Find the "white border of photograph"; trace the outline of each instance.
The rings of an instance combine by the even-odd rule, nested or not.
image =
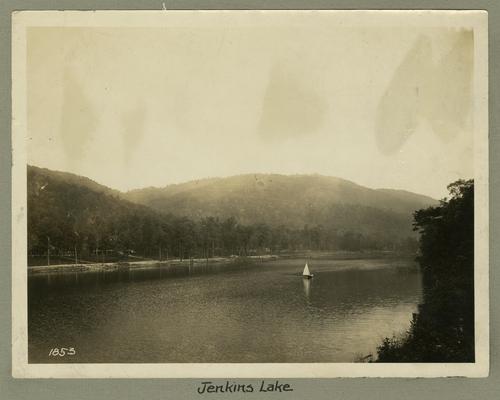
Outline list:
[[[488,284],[489,270],[488,157],[488,44],[487,11],[332,11],[328,10],[300,11],[282,11],[22,11],[13,13],[12,52],[12,284],[12,375],[18,378],[258,378],[397,377],[438,377],[453,376],[486,377],[489,370],[489,309]],[[234,26],[258,26],[265,23],[270,15],[275,25],[305,24],[311,18],[330,18],[332,22],[350,26],[392,26],[399,27],[420,26],[470,28],[474,30],[474,105],[475,231],[475,341],[476,362],[472,363],[318,363],[284,364],[280,363],[192,364],[188,363],[150,364],[28,364],[27,305],[27,140],[26,29],[33,26],[126,27],[164,27],[207,26],[224,23]]]

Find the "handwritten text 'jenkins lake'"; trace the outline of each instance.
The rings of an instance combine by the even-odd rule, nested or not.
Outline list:
[[[224,384],[217,385],[210,381],[202,382],[197,389],[198,394],[215,393],[230,393],[241,392],[245,393],[262,392],[286,392],[293,391],[293,388],[287,383],[281,383],[277,380],[270,383],[262,380],[259,385],[247,384],[240,384],[228,381]]]

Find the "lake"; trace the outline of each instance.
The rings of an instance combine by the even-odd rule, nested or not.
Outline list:
[[[421,275],[413,260],[392,259],[309,260],[309,266],[314,277],[311,281],[300,277],[304,264],[304,259],[248,263],[248,265],[215,265],[196,269],[163,267],[153,269],[47,274],[29,276],[28,303],[29,363],[70,362],[94,363],[245,362],[353,362],[370,354],[376,355],[376,349],[385,337],[404,334],[422,297]],[[75,355],[62,357],[48,356],[51,348],[74,347]]]

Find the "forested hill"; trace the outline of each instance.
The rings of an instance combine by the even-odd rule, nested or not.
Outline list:
[[[301,228],[306,225],[315,225],[334,226],[345,229],[366,230],[387,229],[401,231],[410,231],[412,214],[415,210],[437,204],[435,199],[405,191],[384,189],[374,190],[337,178],[318,175],[299,175],[254,174],[220,178],[206,179],[168,186],[163,188],[149,188],[131,191],[125,194],[125,198],[163,212],[170,212],[176,215],[197,219],[207,216],[216,216],[222,218],[234,216],[243,224],[266,223],[274,226],[285,225],[291,228]]]
[[[157,230],[156,226],[173,219],[162,216],[145,206],[135,204],[120,198],[120,192],[99,184],[87,178],[68,173],[28,166],[27,176],[28,232],[28,250],[30,254],[45,254],[49,245],[53,254],[64,253],[77,247],[78,252],[93,251],[97,254],[100,248],[127,249],[142,248]]]
[[[117,197],[123,194],[119,191],[100,184],[86,177],[66,172],[51,170],[46,168],[42,168],[34,166],[28,166],[28,188],[31,188],[35,189],[37,185],[41,183],[45,180],[75,186],[84,187],[98,193],[104,193],[110,195],[117,196]]]
[[[61,260],[76,254],[84,260],[101,260],[99,253],[108,260],[113,255],[119,258],[125,254],[152,258],[166,254],[175,257],[204,257],[262,253],[293,250],[326,250],[401,249],[412,250],[416,248],[416,237],[411,224],[413,211],[435,202],[431,199],[405,192],[368,189],[340,179],[312,176],[249,175],[223,179],[210,179],[159,189],[146,189],[125,194],[101,185],[89,179],[71,174],[28,166],[28,251],[32,262],[45,262],[47,253]]]

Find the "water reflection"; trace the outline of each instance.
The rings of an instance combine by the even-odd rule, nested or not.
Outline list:
[[[252,270],[257,265],[250,265],[242,266],[238,264],[215,264],[206,263],[195,265],[186,261],[183,265],[165,265],[159,264],[155,266],[147,268],[126,268],[92,271],[80,271],[65,273],[38,273],[29,276],[28,285],[29,291],[34,295],[39,292],[42,293],[48,291],[55,292],[53,290],[62,291],[76,287],[85,289],[91,286],[100,286],[114,283],[135,282],[163,279],[170,279],[195,275],[200,275],[217,273],[222,272],[226,273],[233,272],[243,269],[248,270]]]
[[[125,270],[102,272],[29,276],[28,315],[29,361],[35,363],[62,362],[129,362],[133,363],[162,362],[352,362],[357,356],[373,353],[384,337],[407,330],[421,296],[420,274],[402,261],[359,260],[347,261],[325,261],[315,263],[315,277],[310,281],[297,275],[302,270],[301,261],[286,260],[267,264],[239,266],[168,267],[143,270]],[[78,353],[71,359],[48,359],[48,349],[56,345],[76,347]]]
[[[311,279],[302,278],[303,283],[304,293],[306,298],[309,299],[311,287]]]

